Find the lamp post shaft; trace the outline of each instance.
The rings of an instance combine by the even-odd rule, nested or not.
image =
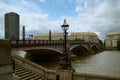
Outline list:
[[[67,50],[67,31],[64,31],[65,35],[64,33],[64,50]]]
[[[23,26],[22,37],[24,42],[25,38],[25,26]]]
[[[60,62],[60,67],[58,68],[68,70],[73,70],[73,68],[72,68],[70,59],[69,54],[67,47],[67,34],[68,34],[67,30],[69,26],[66,22],[66,20],[64,20],[64,24],[61,26],[64,31],[64,42],[63,47],[64,45],[64,50],[61,57]]]

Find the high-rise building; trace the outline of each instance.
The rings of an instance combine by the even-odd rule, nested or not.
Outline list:
[[[19,15],[17,13],[11,12],[10,13],[6,13],[5,16],[5,39],[9,39],[12,40],[10,39],[19,40]]]

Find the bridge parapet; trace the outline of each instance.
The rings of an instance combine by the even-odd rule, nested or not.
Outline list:
[[[65,41],[59,40],[11,40],[11,45],[12,49],[20,48],[24,50],[26,49],[23,48],[28,48],[26,50],[35,49],[39,49],[37,48],[43,49],[52,50],[62,53],[64,49],[64,44],[63,46],[64,42]],[[77,41],[69,40],[67,41],[68,45],[67,46],[70,51],[73,51],[78,53],[78,51],[83,53],[88,52],[86,53],[92,54],[96,52],[97,52],[101,51],[99,49],[101,48],[100,45],[101,44],[88,42],[81,41]]]
[[[45,45],[61,45],[59,44],[63,45],[64,41],[62,40],[11,40],[11,45],[14,47],[20,46],[18,47],[23,46],[34,46],[34,45],[38,46],[42,45],[40,46]],[[92,43],[81,41],[68,40],[68,44],[85,44],[85,45],[98,44],[96,43]]]
[[[62,45],[63,43],[63,41],[57,40],[50,40],[52,41],[48,40],[11,40],[11,46],[14,47],[19,47],[28,46],[26,47],[33,46],[43,46],[48,45],[46,46],[53,45]]]

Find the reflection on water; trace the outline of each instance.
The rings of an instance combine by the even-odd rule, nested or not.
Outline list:
[[[110,76],[113,76],[120,77],[120,51],[105,51],[94,55],[90,55],[92,56],[85,58],[87,59],[82,60],[80,59],[76,62],[78,63],[73,64],[73,67],[77,70],[75,71],[83,73],[98,74]]]
[[[120,51],[103,51],[105,52],[101,52],[94,55],[82,55],[76,58],[78,59],[76,61],[72,61],[72,65],[73,67],[76,71],[77,72],[83,73],[98,74],[103,75],[120,77]],[[39,64],[47,68],[52,69],[57,69],[59,65],[59,61],[50,61],[44,62],[40,61]],[[25,55],[25,52],[23,52],[22,55],[22,57],[24,53]]]

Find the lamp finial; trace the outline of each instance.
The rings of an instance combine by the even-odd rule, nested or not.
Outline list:
[[[66,19],[64,19],[64,21],[63,25],[68,25],[66,21]]]

